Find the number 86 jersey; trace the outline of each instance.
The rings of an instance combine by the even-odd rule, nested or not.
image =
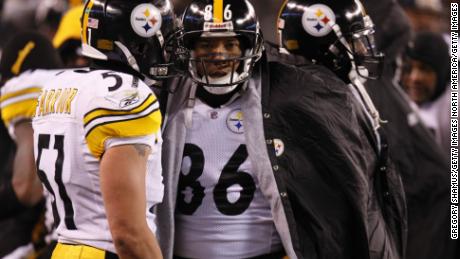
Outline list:
[[[244,118],[241,108],[243,104],[241,98],[228,105],[218,108],[212,108],[197,98],[192,115],[193,120],[192,127],[187,131],[181,168],[178,185],[175,221],[175,237],[174,252],[176,256],[207,259],[216,258],[222,259],[243,258],[249,258],[282,250],[280,238],[274,224],[269,203],[262,193],[245,145],[246,141],[244,133]]]
[[[157,99],[150,89],[136,77],[128,74],[104,70],[64,70],[47,83],[38,99],[38,103],[33,121],[34,133],[34,150],[39,177],[51,196],[54,222],[60,243],[83,244],[109,251],[115,252],[105,212],[99,178],[99,162],[106,149],[114,146],[129,144],[144,144],[151,147],[152,153],[148,160],[146,179],[147,203],[146,217],[151,230],[155,233],[153,206],[162,201],[163,193],[160,158],[161,148],[161,136],[160,132],[161,116]]]

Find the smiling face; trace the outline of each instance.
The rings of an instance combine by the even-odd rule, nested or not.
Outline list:
[[[237,70],[240,65],[240,60],[227,60],[229,59],[240,58],[242,55],[242,50],[240,41],[235,37],[213,37],[211,38],[200,38],[195,44],[193,54],[193,58],[198,60],[196,65],[199,76],[202,77],[206,75],[213,78],[217,78],[225,76]],[[203,62],[199,61],[203,59]]]
[[[406,62],[401,79],[401,83],[406,92],[413,101],[419,105],[425,102],[430,100],[434,94],[436,90],[437,75],[433,68],[426,64],[417,60],[411,59]]]

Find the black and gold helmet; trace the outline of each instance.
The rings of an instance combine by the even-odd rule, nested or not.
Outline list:
[[[368,78],[375,78],[380,75],[383,63],[383,54],[377,51],[374,40],[374,26],[371,19],[366,13],[363,6],[359,0],[343,0],[339,1],[329,0],[286,0],[282,7],[278,18],[279,44],[290,53],[303,56],[327,67],[333,71],[341,78],[347,80],[351,70],[355,68],[360,76]],[[366,70],[358,69],[365,66]]]
[[[258,20],[253,6],[246,0],[194,0],[186,9],[182,18],[182,23],[183,29],[179,41],[182,48],[187,53],[185,63],[190,76],[197,83],[212,87],[216,87],[231,86],[239,84],[249,79],[254,65],[261,56],[263,47],[263,42]],[[217,38],[221,37],[235,37],[241,42],[242,55],[239,57],[228,57],[223,60],[216,61],[208,57],[195,57],[193,54],[196,42],[201,38]],[[225,80],[218,82],[212,80],[206,69],[207,64],[215,62],[229,62],[233,64],[234,68],[229,76]],[[197,69],[198,65],[202,67],[204,71],[203,75],[199,74]]]
[[[172,64],[167,64],[163,49],[165,44],[165,39],[176,30],[176,21],[172,6],[169,0],[88,0],[85,5],[82,17],[82,54],[93,59],[102,60],[113,61],[127,65],[146,76],[153,79],[159,79],[170,76],[171,68]]]
[[[50,40],[45,36],[37,32],[31,31],[23,31],[12,36],[8,41],[3,48],[2,56],[0,60],[0,88],[5,81],[22,73],[28,70],[41,69],[58,69],[63,68],[63,64],[57,51],[53,46]]]

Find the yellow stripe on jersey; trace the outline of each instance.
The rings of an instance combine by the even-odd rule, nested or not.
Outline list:
[[[23,95],[33,93],[41,93],[42,88],[38,87],[31,87],[29,88],[28,88],[13,92],[3,95],[0,98],[0,103],[4,102],[9,99]]]
[[[12,121],[22,118],[31,118],[34,116],[36,107],[37,105],[37,101],[34,97],[33,99],[28,99],[16,102],[13,103],[4,107],[2,107],[1,112],[2,118],[5,123],[8,128],[10,124]]]
[[[51,259],[63,259],[61,258],[70,259],[82,259],[86,258],[97,259],[105,259],[106,251],[96,248],[90,246],[80,245],[70,245],[58,243],[53,251]]]
[[[152,105],[154,105],[157,101],[156,97],[154,95],[150,94],[141,104],[129,110],[116,110],[101,108],[95,109],[85,114],[84,119],[84,124],[85,126],[92,121],[99,118],[104,117],[114,116],[133,115],[141,112]]]
[[[17,59],[11,68],[11,72],[15,75],[18,75],[21,70],[21,68],[26,58],[35,47],[35,43],[33,41],[29,41],[24,47],[24,48],[19,51]]]
[[[95,126],[86,135],[86,140],[90,151],[96,158],[100,158],[104,152],[104,147],[105,141],[109,138],[125,138],[147,136],[158,132],[160,128],[162,117],[159,109],[155,109],[151,112],[142,116],[124,120],[112,121],[108,121]]]
[[[216,0],[214,1],[213,14],[213,22],[216,23],[222,23],[223,21],[223,16],[224,12],[223,5],[223,0]]]
[[[89,14],[93,6],[94,2],[93,0],[89,0],[86,7],[83,15],[82,34],[82,43],[85,44],[89,44],[88,41],[88,22]]]

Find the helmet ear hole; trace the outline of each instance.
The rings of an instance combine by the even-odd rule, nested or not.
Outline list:
[[[132,46],[131,51],[134,55],[145,56],[145,55],[149,48],[148,44],[144,42],[136,44],[134,44]]]

